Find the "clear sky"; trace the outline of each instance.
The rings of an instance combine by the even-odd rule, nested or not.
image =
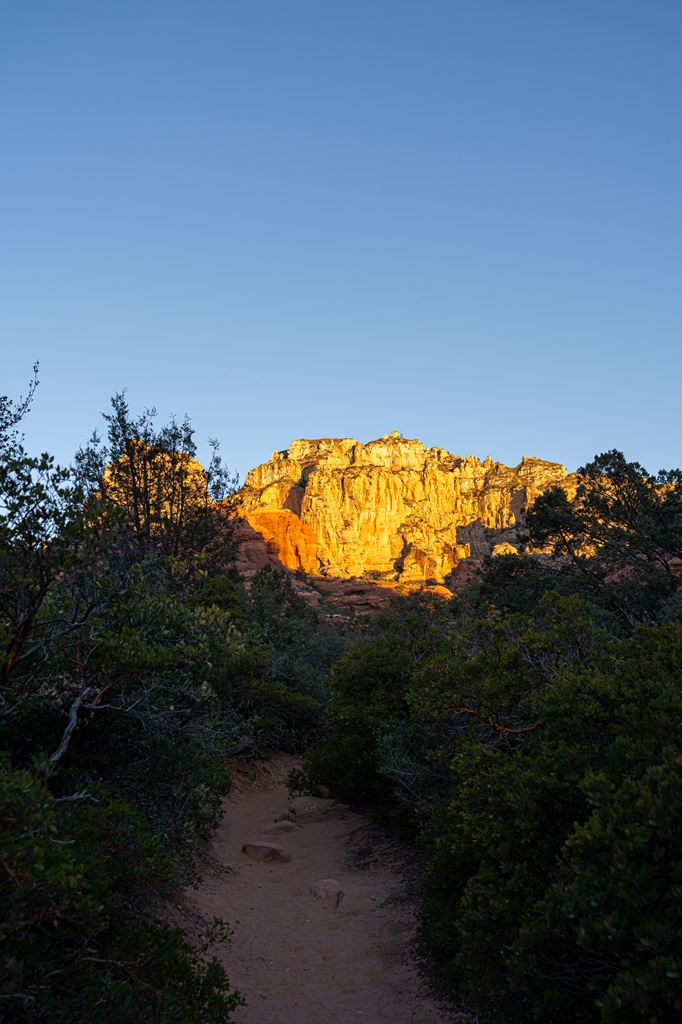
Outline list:
[[[201,451],[208,435],[220,438],[225,459],[240,475],[298,437],[351,436],[365,442],[392,430],[453,451],[515,464],[526,454],[564,462],[571,470],[613,446],[652,470],[682,466],[682,199],[682,4],[677,0],[49,0],[0,0],[0,394],[22,394],[38,359],[41,385],[25,429],[30,450],[50,450],[64,463],[100,423],[112,393],[127,387],[132,412],[156,405],[160,424],[173,413],[192,417]]]

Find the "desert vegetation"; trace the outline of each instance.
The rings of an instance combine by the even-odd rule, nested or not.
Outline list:
[[[229,495],[233,483],[216,454],[207,472],[196,461],[190,422],[156,428],[152,411],[133,419],[122,394],[114,397],[104,440],[96,436],[78,452],[73,467],[59,468],[49,455],[29,456],[21,442],[20,423],[32,396],[20,403],[4,398],[0,407],[0,726],[2,822],[0,837],[0,1018],[15,1021],[228,1021],[240,1000],[211,949],[230,937],[219,921],[198,943],[164,921],[163,902],[195,878],[196,848],[218,820],[222,797],[230,787],[224,764],[228,755],[266,745],[299,750],[319,726],[319,685],[344,643],[281,579],[260,574],[247,594],[231,566]]]
[[[290,780],[299,789],[322,783],[423,844],[427,866],[421,914],[424,942],[450,989],[486,1020],[517,1022],[677,1022],[682,1008],[682,595],[682,473],[652,475],[613,451],[582,468],[576,495],[550,489],[527,512],[526,553],[490,559],[469,589],[449,601],[425,591],[402,599],[368,625],[328,618],[301,600],[287,575],[263,568],[245,588],[234,568],[229,499],[235,485],[216,448],[207,470],[198,465],[190,421],[157,427],[153,411],[132,417],[124,395],[114,395],[104,437],[94,435],[66,469],[27,453],[20,434],[33,390],[23,402],[0,398],[0,905],[0,1017],[17,1022],[229,1022],[240,1000],[213,951],[230,933],[219,920],[200,941],[166,922],[162,907],[196,876],[196,850],[219,819],[228,755],[275,748],[305,752],[304,768]]]
[[[681,818],[682,652],[682,476],[678,470],[652,476],[617,452],[608,452],[580,471],[580,487],[572,500],[560,489],[547,491],[528,512],[527,554],[489,559],[476,583],[448,604],[426,595],[396,604],[331,670],[327,739],[310,746],[305,771],[310,784],[323,779],[348,799],[370,802],[379,812],[407,821],[426,848],[427,871],[422,910],[423,939],[453,991],[461,993],[486,1020],[556,1022],[676,1021],[682,1008]]]

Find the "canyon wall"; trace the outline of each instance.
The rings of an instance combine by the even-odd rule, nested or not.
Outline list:
[[[294,441],[287,450],[274,452],[270,460],[249,472],[239,496],[239,514],[264,541],[270,554],[288,568],[312,575],[380,582],[391,585],[452,582],[461,561],[514,549],[525,508],[550,486],[568,483],[565,466],[528,457],[513,469],[487,458],[483,463],[473,456],[459,457],[439,448],[427,448],[418,440],[407,440],[395,431],[365,445],[349,438]]]

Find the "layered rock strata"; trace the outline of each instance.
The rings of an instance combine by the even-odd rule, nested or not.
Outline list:
[[[287,450],[274,452],[270,460],[249,472],[239,497],[239,514],[243,520],[242,531],[259,535],[265,543],[267,559],[313,576],[380,582],[390,585],[455,582],[460,562],[470,558],[479,559],[494,551],[507,552],[515,547],[524,509],[549,486],[568,483],[565,466],[528,457],[513,469],[487,458],[483,463],[473,456],[459,457],[439,448],[426,448],[420,441],[404,439],[397,431],[364,445],[350,438],[294,441]]]

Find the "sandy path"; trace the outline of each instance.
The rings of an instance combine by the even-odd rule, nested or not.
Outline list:
[[[466,1019],[429,996],[419,974],[415,945],[415,905],[395,847],[368,845],[377,835],[365,818],[347,810],[312,813],[302,805],[291,823],[275,825],[275,819],[291,805],[284,780],[293,762],[283,756],[264,762],[235,762],[229,767],[234,786],[226,802],[224,820],[211,843],[200,889],[188,892],[189,913],[208,920],[220,915],[234,930],[233,940],[223,954],[231,984],[241,990],[249,1004],[235,1013],[235,1020],[242,1024],[346,1024],[354,1020],[375,1024],[439,1024]],[[292,858],[288,863],[253,860],[242,851],[242,844],[252,841],[279,843]],[[342,893],[318,900],[311,891],[316,882],[326,879],[336,880]],[[319,807],[327,810],[333,801],[318,801]]]

